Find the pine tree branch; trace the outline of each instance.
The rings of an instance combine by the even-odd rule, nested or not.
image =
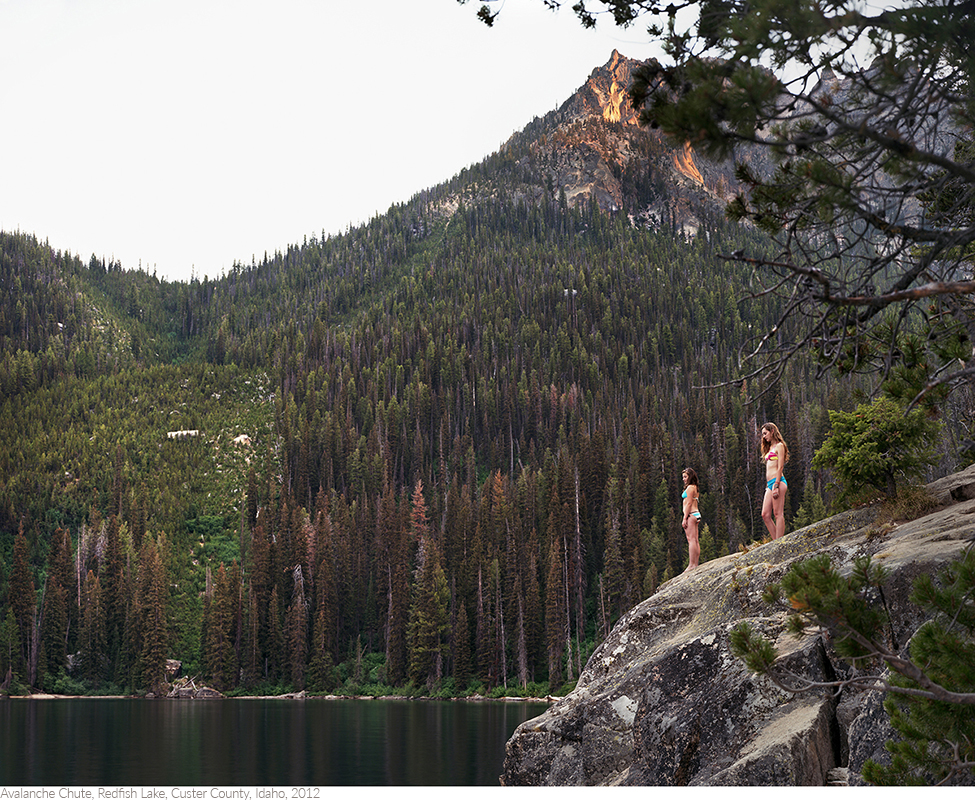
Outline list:
[[[803,678],[790,670],[784,670],[782,674],[797,682],[798,688],[790,688],[773,674],[771,668],[765,673],[776,685],[789,692],[796,693],[818,688],[834,688],[837,692],[846,687],[872,690],[968,706],[975,706],[975,692],[954,692],[937,683],[912,661],[901,657],[875,640],[852,628],[839,616],[824,616],[814,620],[823,635],[832,627],[841,630],[844,638],[848,638],[860,645],[867,652],[861,658],[875,658],[880,660],[893,671],[919,685],[920,689],[895,685],[879,675],[859,676],[836,681],[818,682]],[[829,623],[823,628],[823,622]]]

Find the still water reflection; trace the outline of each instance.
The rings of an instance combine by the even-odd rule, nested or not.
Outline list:
[[[0,700],[0,785],[120,786],[275,785],[497,785],[503,764],[505,743],[519,723],[543,712],[545,705],[526,703],[372,700],[158,700],[84,699]]]

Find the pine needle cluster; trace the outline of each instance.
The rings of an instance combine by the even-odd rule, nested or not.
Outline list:
[[[975,556],[975,550],[970,546],[962,558],[948,566],[937,581],[928,574],[916,580],[911,599],[928,619],[901,650],[894,643],[883,588],[889,575],[868,557],[857,558],[849,575],[841,574],[824,553],[793,566],[780,583],[769,586],[763,599],[791,610],[787,628],[797,637],[813,633],[828,636],[837,654],[853,667],[849,677],[828,682],[814,681],[777,665],[774,645],[744,622],[731,631],[731,649],[752,672],[765,675],[785,691],[864,689],[886,693],[884,705],[898,737],[885,745],[892,756],[889,766],[868,760],[863,771],[864,779],[879,785],[969,785],[975,781]]]

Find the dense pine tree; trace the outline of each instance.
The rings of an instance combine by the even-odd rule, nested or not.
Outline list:
[[[143,535],[139,556],[138,607],[140,641],[134,642],[134,646],[139,646],[138,660],[139,684],[155,694],[163,691],[166,677],[166,661],[168,650],[168,634],[166,614],[167,581],[163,561],[160,555],[160,544],[147,533]]]
[[[28,673],[33,640],[33,623],[34,619],[35,587],[28,559],[28,541],[21,527],[14,542],[12,567],[8,583],[8,603],[16,628],[16,640],[19,646],[12,660],[12,668],[24,678],[28,677]]]
[[[103,604],[103,596],[99,579],[94,572],[89,571],[84,581],[83,594],[83,606],[79,639],[81,671],[82,677],[96,687],[108,681],[110,665]]]

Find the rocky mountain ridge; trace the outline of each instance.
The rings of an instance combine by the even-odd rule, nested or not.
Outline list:
[[[598,156],[600,170],[566,169],[557,170],[570,203],[592,198],[605,210],[625,209],[627,202],[624,183],[617,177],[627,172],[646,172],[654,176],[658,196],[646,206],[627,209],[635,219],[658,224],[663,220],[663,198],[677,202],[675,210],[685,222],[696,222],[695,217],[703,211],[720,211],[733,194],[734,181],[732,169],[726,164],[716,163],[696,153],[691,146],[677,147],[657,131],[641,128],[628,93],[633,71],[640,64],[614,50],[607,64],[594,69],[587,82],[560,107],[555,140],[536,149],[541,158],[547,156],[553,165],[578,163],[580,151],[591,150]],[[617,180],[605,179],[606,172]]]
[[[606,64],[594,69],[585,83],[557,109],[537,118],[509,138],[496,157],[507,163],[503,189],[493,179],[481,176],[454,187],[448,197],[439,196],[435,204],[437,215],[451,215],[462,202],[474,204],[504,197],[534,205],[545,200],[564,203],[572,209],[593,202],[606,212],[627,214],[632,225],[652,230],[667,225],[692,237],[705,215],[722,215],[737,186],[731,165],[709,161],[687,146],[678,148],[658,131],[641,128],[628,94],[632,73],[639,63],[614,50]]]
[[[798,641],[786,631],[786,614],[771,610],[760,598],[766,586],[781,579],[792,564],[826,551],[842,573],[851,570],[855,557],[869,554],[891,572],[884,594],[891,616],[891,640],[903,649],[924,619],[908,598],[915,579],[922,573],[937,574],[975,541],[975,466],[929,485],[940,506],[931,513],[910,522],[878,524],[874,507],[843,513],[749,550],[710,561],[665,583],[655,594],[626,613],[589,661],[574,691],[540,716],[521,725],[509,741],[502,783],[509,785],[819,785],[863,783],[859,775],[865,760],[888,761],[884,742],[894,737],[879,693],[868,691],[787,695],[766,679],[751,675],[729,649],[729,632],[743,620],[775,641],[783,663],[814,680],[830,681],[849,674],[849,667],[837,657],[827,638],[811,635]]]

